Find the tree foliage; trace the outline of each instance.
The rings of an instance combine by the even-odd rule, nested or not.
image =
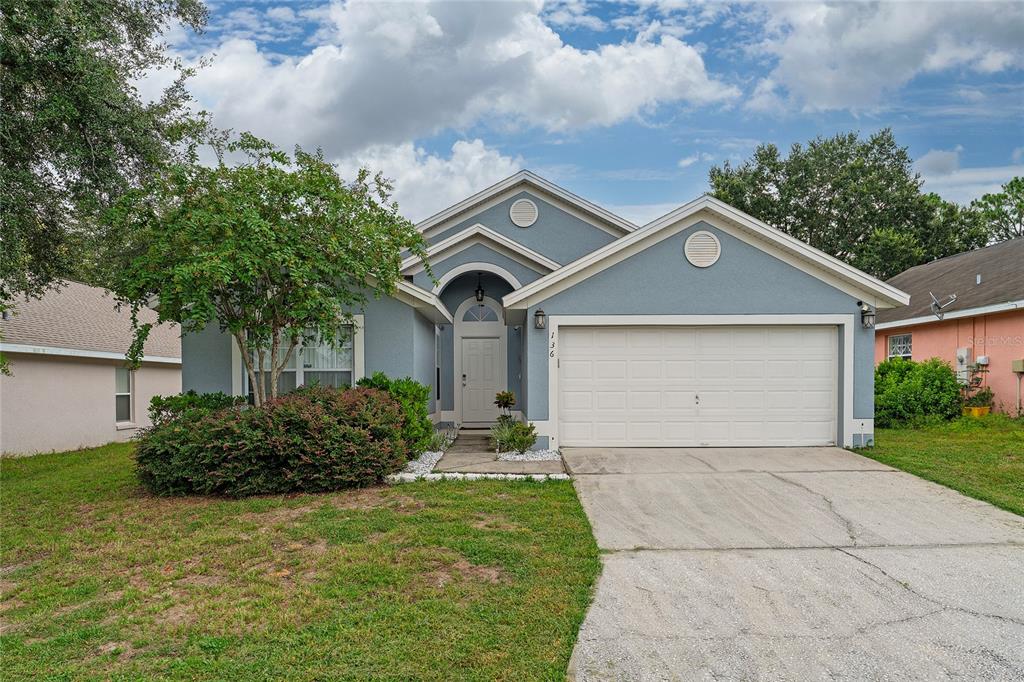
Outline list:
[[[0,210],[3,216],[0,255],[0,306],[10,307],[16,295],[38,296],[61,279],[82,275],[84,252],[92,247],[98,225],[97,216],[128,187],[138,186],[175,151],[175,144],[192,125],[187,108],[189,97],[182,82],[189,73],[168,57],[159,37],[171,21],[199,30],[206,21],[206,11],[200,0],[5,0],[0,17],[0,117]],[[158,68],[176,70],[179,78],[154,102],[143,101],[134,85],[144,74]]]
[[[978,210],[991,231],[993,241],[1001,241],[1024,237],[1024,177],[1017,176],[1002,186],[1002,192],[987,194],[973,203],[973,207]]]
[[[292,156],[249,134],[215,143],[218,161],[213,167],[193,162],[177,163],[139,190],[127,193],[109,213],[109,223],[118,241],[128,245],[126,257],[111,258],[113,290],[135,311],[153,301],[158,301],[159,321],[177,321],[185,332],[197,332],[213,322],[237,340],[258,406],[277,395],[277,379],[303,337],[335,345],[342,343],[340,326],[352,323],[352,313],[367,302],[367,296],[393,293],[400,276],[403,251],[424,256],[424,241],[413,225],[400,216],[390,197],[391,186],[384,178],[361,171],[353,182],[346,184],[319,151],[313,155],[298,148]],[[138,362],[150,325],[140,325],[128,358]]]
[[[911,266],[984,245],[989,237],[977,213],[921,192],[922,180],[914,171],[907,149],[898,145],[890,129],[884,129],[862,140],[856,132],[814,139],[806,145],[794,144],[786,157],[773,144],[759,145],[750,159],[735,167],[728,163],[711,169],[709,178],[714,196],[809,244],[884,280]]]

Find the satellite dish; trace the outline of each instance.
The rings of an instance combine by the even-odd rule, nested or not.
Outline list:
[[[939,300],[933,293],[929,292],[932,302],[930,306],[931,311],[939,320],[943,319],[944,314],[942,310],[957,301],[957,296],[955,293],[950,295],[944,303]]]

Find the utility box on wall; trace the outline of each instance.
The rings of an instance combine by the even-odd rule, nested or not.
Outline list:
[[[955,371],[960,382],[965,383],[969,380],[970,376],[969,367],[970,369],[972,354],[972,349],[968,347],[964,347],[956,349],[956,358]]]

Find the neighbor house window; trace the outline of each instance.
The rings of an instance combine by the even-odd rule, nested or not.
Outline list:
[[[281,370],[278,380],[278,393],[283,394],[292,391],[299,386],[314,384],[335,387],[347,387],[353,384],[354,367],[353,338],[354,329],[351,325],[341,328],[342,342],[336,347],[313,338],[304,338],[294,350],[286,366]],[[269,358],[264,363],[263,369],[269,383],[270,363]],[[288,349],[279,349],[279,358],[283,358]],[[247,391],[252,397],[253,391],[251,386],[247,386]],[[254,357],[254,365],[258,364],[258,360]]]
[[[133,374],[131,370],[127,368],[117,367],[115,370],[115,416],[116,422],[132,422],[132,394]]]
[[[909,360],[912,356],[912,334],[897,335],[889,336],[888,341],[889,346],[888,355],[889,358],[899,357]]]

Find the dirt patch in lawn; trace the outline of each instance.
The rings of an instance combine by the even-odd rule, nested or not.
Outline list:
[[[113,641],[100,645],[95,652],[95,656],[105,656],[115,654],[119,661],[125,661],[133,657],[138,653],[134,646],[130,642],[124,641]]]
[[[307,514],[320,508],[321,504],[317,503],[295,507],[283,507],[271,509],[263,512],[251,512],[240,515],[239,518],[244,521],[256,522],[263,528],[281,524],[293,523]]]
[[[473,527],[481,530],[504,531],[518,531],[523,530],[523,527],[501,516],[489,514],[478,515],[477,520],[472,523]]]
[[[441,588],[453,582],[464,582],[498,584],[509,581],[509,577],[504,568],[497,566],[479,565],[469,562],[465,557],[437,547],[442,556],[430,556],[422,561],[424,568],[418,580],[429,587]],[[413,557],[424,552],[431,552],[430,548],[411,548],[399,552],[399,561],[407,558],[412,561],[416,561]]]

